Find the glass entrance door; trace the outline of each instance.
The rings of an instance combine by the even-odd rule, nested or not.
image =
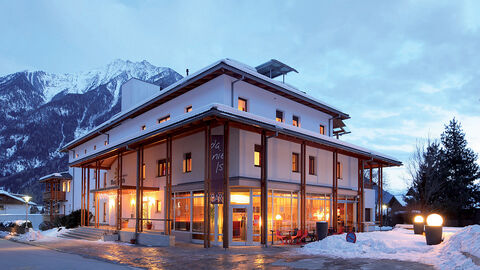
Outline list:
[[[232,241],[235,242],[247,242],[247,208],[243,207],[245,208],[233,208],[232,211]]]

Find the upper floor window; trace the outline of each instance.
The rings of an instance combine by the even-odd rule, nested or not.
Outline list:
[[[141,130],[146,130],[146,125],[142,125],[141,128]]]
[[[104,142],[105,147],[107,144],[108,146],[108,141],[106,139]]]
[[[65,192],[67,191],[67,181],[64,181],[62,184],[62,191]]]
[[[191,112],[192,110],[192,105],[188,106],[185,108],[185,113]]]
[[[284,121],[284,113],[282,111],[276,110],[276,121],[281,122],[283,123]]]
[[[254,147],[254,166],[259,167],[261,166],[261,156],[262,146],[260,145],[255,144]]]
[[[162,118],[158,119],[158,123],[162,123],[167,121],[170,120],[170,115],[168,115]]]
[[[309,156],[309,174],[312,175],[316,175],[316,166],[315,157],[313,156]]]
[[[294,115],[293,114],[292,121],[293,126],[300,127],[300,124],[299,117]]]
[[[94,145],[93,150],[96,150],[96,145]]]
[[[146,178],[146,166],[144,162],[142,165],[142,180],[145,180]]]
[[[87,153],[87,149],[84,149],[84,153],[86,154]]]
[[[191,153],[186,153],[184,154],[183,167],[183,172],[186,173],[191,172],[192,170],[192,157]]]
[[[299,154],[297,153],[292,153],[292,172],[299,172]]]
[[[239,97],[238,100],[238,110],[242,111],[247,112],[247,100]]]
[[[343,164],[341,162],[337,162],[337,178],[339,179],[343,179]]]
[[[80,157],[79,156],[78,152],[76,155],[76,158]]]
[[[325,126],[324,125],[320,125],[320,134],[325,135]]]
[[[70,189],[71,181],[67,181],[67,192],[70,192]]]
[[[157,161],[157,176],[166,176],[167,164],[167,163],[166,159],[162,159]]]

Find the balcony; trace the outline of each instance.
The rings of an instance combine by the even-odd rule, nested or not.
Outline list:
[[[65,192],[61,191],[45,191],[43,194],[43,201],[48,201],[52,200],[65,201]]]

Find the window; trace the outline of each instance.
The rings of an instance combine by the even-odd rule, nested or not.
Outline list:
[[[280,122],[284,122],[283,112],[278,110],[276,112],[276,121]]]
[[[96,150],[96,145],[94,145],[93,150]]]
[[[108,141],[106,139],[104,142],[105,147],[107,144],[108,146]]]
[[[142,180],[145,180],[146,178],[146,166],[144,162],[142,165]]]
[[[337,177],[338,179],[342,179],[343,177],[343,164],[341,162],[337,162]]]
[[[259,167],[261,166],[261,158],[262,146],[260,145],[255,144],[254,149],[254,166]]]
[[[86,154],[87,153],[87,149],[84,149],[84,153]]]
[[[313,156],[309,156],[309,174],[312,175],[316,175],[316,166],[315,157]]]
[[[156,211],[157,213],[161,213],[162,209],[162,205],[160,200],[156,200]]]
[[[168,115],[162,118],[158,119],[158,123],[162,123],[167,121],[170,120],[170,115]]]
[[[79,156],[78,152],[76,155],[76,158],[80,157]]]
[[[71,181],[67,181],[67,192],[70,192],[70,189]]]
[[[67,183],[65,180],[62,184],[62,191],[65,192],[66,192],[67,188]]]
[[[324,125],[320,125],[320,134],[325,135],[325,129]]]
[[[242,98],[238,98],[238,110],[242,111],[247,112],[247,100]]]
[[[1,204],[3,205],[0,205],[0,211],[4,211],[5,209],[5,205]]]
[[[297,153],[292,153],[292,172],[299,172],[299,154]]]
[[[187,106],[185,109],[185,113],[191,112],[192,110],[192,106],[190,105],[191,106]]]
[[[167,166],[166,166],[167,164],[166,159],[162,159],[157,161],[157,176],[166,176],[166,172]]]
[[[299,117],[294,115],[293,114],[292,121],[293,126],[300,127],[300,124]]]
[[[106,222],[106,213],[107,205],[106,207],[107,203],[105,201],[103,204],[103,222]]]
[[[184,155],[183,168],[183,172],[186,173],[191,172],[192,170],[192,160],[191,153],[185,153]]]
[[[373,209],[369,208],[365,208],[365,222],[371,222],[371,210]]]
[[[104,183],[103,186],[106,187],[107,185],[107,172],[104,172],[104,176],[103,183]]]
[[[146,125],[142,125],[141,128],[141,130],[146,130]]]

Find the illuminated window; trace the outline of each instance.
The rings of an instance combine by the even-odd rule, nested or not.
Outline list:
[[[157,213],[161,213],[162,211],[162,205],[160,200],[156,200],[156,211]]]
[[[166,176],[167,164],[167,163],[166,159],[162,159],[157,161],[157,176]]]
[[[238,110],[242,111],[247,112],[247,100],[242,98],[238,98]]]
[[[146,130],[146,125],[142,125],[141,128],[141,130]]]
[[[66,192],[67,188],[67,186],[66,188],[67,184],[65,180],[62,184],[62,191],[65,192]]]
[[[191,106],[187,106],[185,109],[185,113],[191,112],[192,110],[192,106],[190,105]]]
[[[168,115],[162,118],[158,119],[158,123],[162,123],[167,121],[170,120],[170,115]]]
[[[184,154],[183,167],[183,172],[186,173],[191,172],[192,170],[192,160],[191,153],[186,153]]]
[[[294,115],[293,114],[292,121],[293,126],[300,127],[300,124],[299,117]]]
[[[142,180],[145,180],[146,178],[146,165],[144,164],[142,164]]]
[[[254,166],[259,167],[261,166],[261,158],[262,146],[260,145],[255,145],[254,148]]]
[[[316,175],[316,166],[315,157],[313,156],[309,156],[309,174],[312,175]]]
[[[67,181],[67,192],[70,192],[70,189],[71,181]]]
[[[284,115],[282,111],[277,110],[276,113],[276,121],[279,122],[284,122]]]
[[[76,155],[76,158],[80,157],[79,156],[78,152]]]
[[[105,201],[103,204],[103,222],[106,222],[106,213],[107,205],[106,207],[107,203]]]
[[[292,172],[299,172],[299,154],[297,153],[292,153]]]
[[[325,135],[325,129],[324,125],[320,125],[320,134]]]
[[[343,164],[341,162],[337,162],[337,178],[339,179],[343,179]]]
[[[105,147],[107,144],[108,146],[108,141],[107,140],[105,141],[104,142]]]

